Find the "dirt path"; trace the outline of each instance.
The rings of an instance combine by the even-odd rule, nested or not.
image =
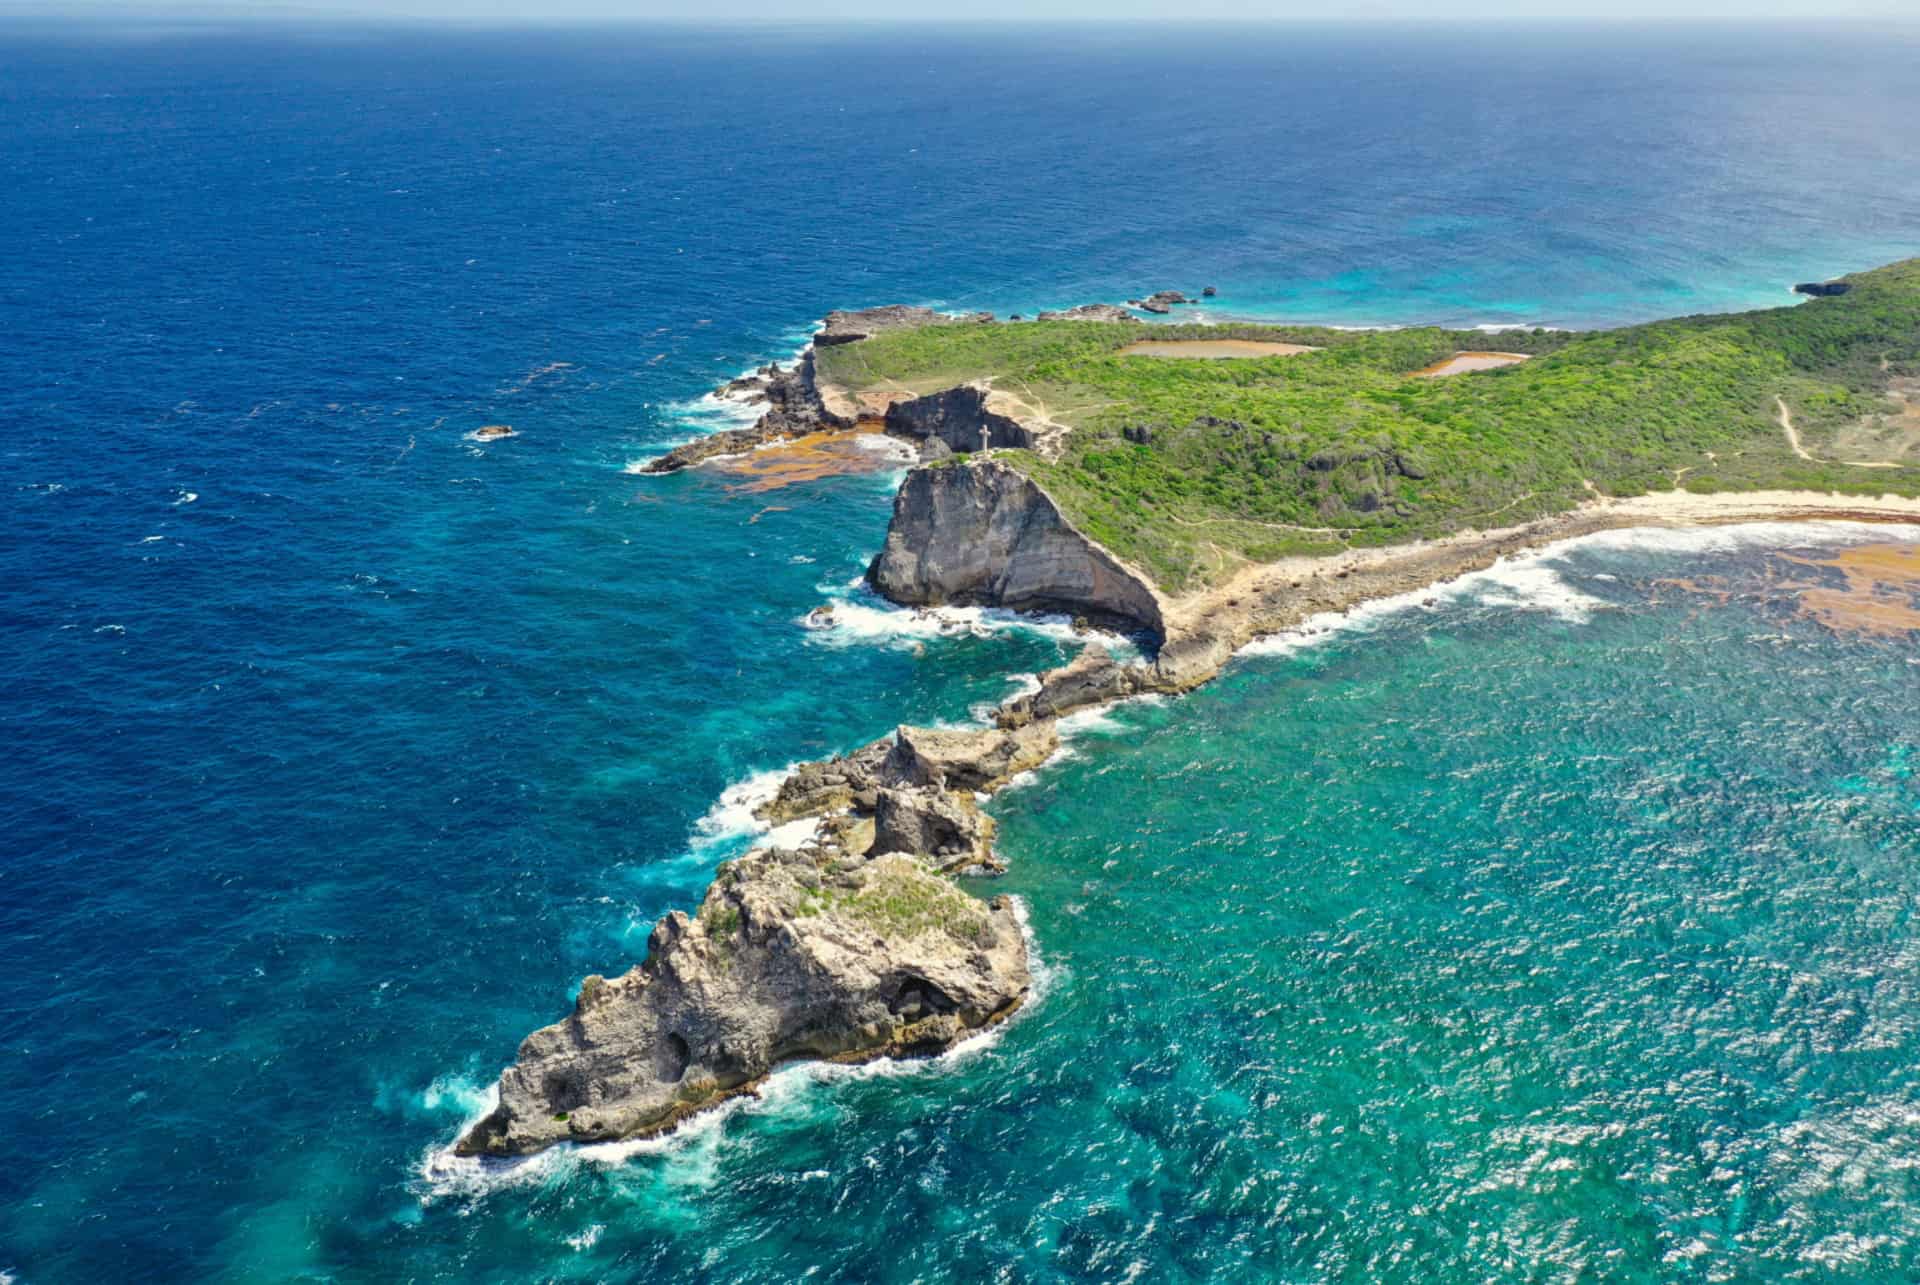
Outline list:
[[[1777,421],[1785,432],[1790,447],[1799,458],[1812,462],[1826,462],[1839,463],[1845,466],[1863,468],[1901,468],[1901,463],[1890,461],[1825,460],[1811,454],[1806,450],[1792,421],[1790,411],[1783,398],[1776,396],[1776,404],[1778,411]]]
[[[1817,462],[1815,457],[1805,450],[1797,431],[1792,422],[1790,411],[1783,398],[1776,396],[1776,404],[1778,411],[1777,421],[1784,431],[1790,446],[1795,455],[1804,460]]]

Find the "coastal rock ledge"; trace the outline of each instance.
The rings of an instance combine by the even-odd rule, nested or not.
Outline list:
[[[851,861],[828,852],[764,849],[724,864],[693,919],[676,910],[655,925],[645,962],[618,979],[585,978],[571,1017],[529,1035],[499,1082],[499,1105],[457,1141],[458,1155],[504,1157],[532,1153],[559,1142],[599,1142],[657,1135],[706,1107],[751,1090],[781,1063],[802,1058],[856,1063],[882,1056],[934,1054],[1017,1011],[1031,987],[1025,941],[1013,902],[1004,895],[982,903],[903,852]]]

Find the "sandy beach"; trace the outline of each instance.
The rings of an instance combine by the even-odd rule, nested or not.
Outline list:
[[[1673,491],[1626,498],[1598,498],[1566,513],[1528,523],[1328,556],[1297,556],[1246,568],[1221,586],[1166,600],[1167,637],[1162,649],[1162,670],[1175,687],[1193,687],[1212,678],[1237,649],[1260,637],[1288,630],[1317,615],[1344,612],[1369,601],[1416,592],[1489,567],[1499,559],[1596,532],[1640,527],[1677,528],[1757,522],[1820,521],[1920,523],[1920,499],[1893,496],[1865,497],[1794,491],[1701,494]]]

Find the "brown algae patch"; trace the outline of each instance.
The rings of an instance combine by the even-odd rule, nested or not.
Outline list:
[[[877,472],[899,464],[893,457],[862,442],[870,433],[858,430],[817,432],[742,454],[712,460],[711,469],[736,480],[727,485],[730,492],[757,494],[832,476]]]
[[[1826,560],[1785,555],[1786,560],[1804,566],[1837,570],[1844,581],[1841,586],[1825,583],[1782,585],[1799,593],[1800,614],[1836,631],[1893,637],[1920,630],[1920,544],[1867,544],[1846,549]]]
[[[1131,343],[1118,350],[1120,356],[1147,356],[1161,358],[1220,359],[1242,359],[1272,356],[1291,356],[1320,350],[1312,346],[1279,342],[1232,339],[1208,339],[1204,340],[1142,340]]]
[[[1486,351],[1458,352],[1452,356],[1413,373],[1412,377],[1421,378],[1443,377],[1502,368],[1520,363],[1530,359],[1528,354]]]

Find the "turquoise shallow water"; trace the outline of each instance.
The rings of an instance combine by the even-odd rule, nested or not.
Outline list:
[[[1049,979],[1046,994],[993,1044],[927,1067],[780,1077],[764,1101],[626,1158],[568,1155],[481,1179],[435,1161],[524,1033],[562,1013],[580,976],[629,967],[651,926],[745,842],[741,793],[787,763],[859,744],[899,721],[958,720],[1064,654],[1060,629],[992,620],[948,638],[849,594],[887,522],[886,473],[749,495],[716,474],[641,479],[629,466],[720,420],[700,393],[751,364],[791,354],[826,306],[908,300],[1013,310],[1213,282],[1225,308],[1323,319],[1606,322],[1782,299],[1785,284],[1910,253],[1920,217],[1920,55],[1899,30],[1209,31],[52,32],[0,30],[0,232],[15,251],[0,287],[0,1141],[0,1271],[19,1281],[523,1279],[1911,1279],[1917,1001],[1911,990],[1918,652],[1797,621],[1757,547],[1601,543],[1297,650],[1250,656],[1208,691],[1082,729],[1072,755],[994,805]],[[1750,586],[1723,606],[1651,584],[1676,573]],[[829,597],[861,607],[832,635],[798,623]],[[466,435],[491,422],[521,434],[487,446]]]
[[[751,1278],[797,1276],[821,1261],[847,1279],[968,1277],[1387,1279],[1903,1279],[1920,1259],[1915,1183],[1920,999],[1913,987],[1920,823],[1919,645],[1848,639],[1796,619],[1771,546],[1833,540],[1833,532],[1749,528],[1730,533],[1602,537],[1331,633],[1257,649],[1201,693],[1081,718],[1068,757],[995,801],[1014,870],[999,886],[1025,897],[1045,963],[1042,999],[989,1047],[914,1070],[784,1074],[766,1099],[664,1146],[543,1161],[498,1182],[476,1207],[614,1263]],[[428,1184],[427,1223],[470,1208],[458,1174]],[[1725,606],[1657,583],[1704,570],[1735,594]],[[865,1226],[913,1227],[915,1236],[851,1240]]]

